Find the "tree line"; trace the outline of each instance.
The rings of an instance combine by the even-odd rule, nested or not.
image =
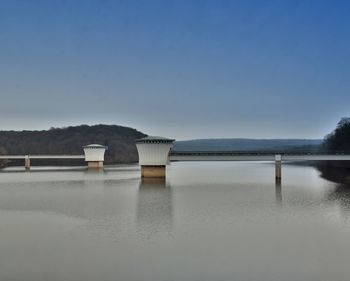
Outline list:
[[[329,134],[325,137],[322,145],[322,149],[327,152],[330,153],[344,153],[349,154],[350,152],[350,118],[342,118],[338,123],[334,131]]]

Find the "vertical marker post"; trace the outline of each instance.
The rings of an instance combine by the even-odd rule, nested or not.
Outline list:
[[[282,166],[282,157],[279,153],[279,155],[275,155],[275,178],[277,182],[277,180],[280,181],[281,179],[281,174],[282,170],[281,172]]]

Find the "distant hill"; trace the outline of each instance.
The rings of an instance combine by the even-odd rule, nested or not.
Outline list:
[[[201,139],[182,141],[176,141],[173,150],[176,151],[279,151],[283,152],[288,151],[313,151],[318,150],[323,140],[317,139],[256,139],[236,138],[231,139]]]
[[[64,128],[52,128],[48,130],[34,131],[0,131],[0,154],[12,154],[10,155],[20,154],[83,154],[82,146],[93,143],[107,145],[109,148],[106,153],[105,164],[118,163],[129,163],[139,161],[135,144],[135,139],[141,138],[147,135],[132,128],[114,125],[96,125],[92,126],[84,125],[72,126]],[[67,161],[59,160],[59,163],[66,163]],[[52,163],[58,161],[46,161]]]

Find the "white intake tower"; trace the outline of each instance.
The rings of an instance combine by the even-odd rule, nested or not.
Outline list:
[[[166,166],[169,162],[169,153],[173,145],[174,139],[169,139],[161,137],[155,137],[151,136],[136,140],[136,144],[138,152],[139,158],[139,163],[141,166],[141,176],[151,178],[164,178],[166,174]]]
[[[104,160],[104,155],[107,148],[107,146],[105,146],[97,144],[91,144],[83,147],[84,152],[85,156],[85,160],[88,164],[88,168],[91,169],[98,169],[103,168]]]

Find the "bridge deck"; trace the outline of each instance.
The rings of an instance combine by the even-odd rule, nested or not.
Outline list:
[[[0,155],[0,159],[24,159],[28,158],[33,159],[85,159],[85,155]]]
[[[248,154],[233,152],[172,152],[169,157],[169,161],[275,161],[275,154],[270,154],[264,153],[260,154],[256,153]],[[335,154],[331,155],[327,154],[281,154],[281,161],[340,161],[350,161],[350,155],[342,154]]]

